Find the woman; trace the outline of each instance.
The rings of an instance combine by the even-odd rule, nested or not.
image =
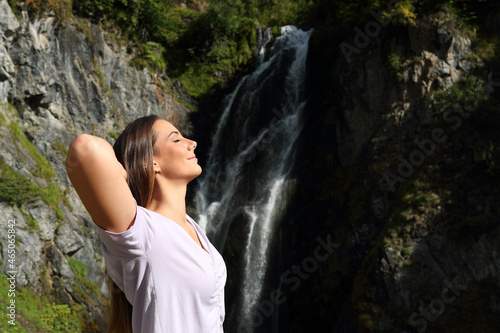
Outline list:
[[[185,199],[187,184],[202,172],[194,153],[197,143],[184,137],[172,124],[155,116],[146,116],[131,123],[118,138],[113,148],[103,139],[86,134],[79,135],[70,145],[66,162],[66,167],[70,180],[87,210],[97,225],[109,276],[118,288],[111,288],[112,304],[109,332],[157,333],[222,332],[224,316],[224,287],[226,279],[226,269],[223,259],[200,228],[186,213]]]

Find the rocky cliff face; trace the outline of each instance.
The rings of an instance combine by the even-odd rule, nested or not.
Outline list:
[[[183,130],[189,133],[188,110],[177,101],[177,93],[165,87],[171,84],[155,77],[145,70],[140,71],[130,66],[129,62],[133,55],[123,43],[114,42],[98,26],[87,21],[76,21],[63,25],[50,15],[37,19],[30,18],[23,10],[18,18],[14,15],[6,0],[0,2],[0,146],[0,175],[1,181],[0,206],[2,231],[0,235],[2,272],[10,271],[7,253],[7,220],[15,220],[16,248],[15,266],[18,288],[28,288],[40,295],[53,295],[58,302],[84,305],[88,314],[87,326],[99,331],[105,327],[104,300],[102,296],[108,293],[103,276],[103,263],[100,246],[93,224],[69,182],[64,165],[67,146],[80,133],[90,133],[106,138],[111,142],[127,123],[140,116],[155,113],[173,122]],[[78,267],[86,269],[86,276],[78,272]]]
[[[318,325],[323,326],[322,332],[400,332],[495,331],[498,326],[499,309],[497,304],[500,266],[498,259],[498,211],[494,202],[498,200],[498,154],[493,147],[498,146],[498,136],[492,128],[498,124],[498,88],[493,79],[498,70],[477,57],[470,38],[438,16],[419,19],[414,27],[390,26],[360,38],[358,31],[363,31],[364,25],[348,31],[338,27],[322,27],[313,33],[309,58],[309,91],[311,95],[303,138],[304,146],[299,154],[297,172],[299,183],[296,202],[279,234],[284,250],[275,256],[291,274],[284,276],[278,272],[274,287],[285,291],[286,301],[269,317],[296,333]],[[340,247],[331,251],[327,260],[314,259],[312,253],[328,237]],[[357,48],[349,57],[342,53],[343,42]]]

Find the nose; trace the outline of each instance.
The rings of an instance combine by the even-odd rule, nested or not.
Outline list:
[[[190,140],[190,142],[188,144],[188,148],[189,150],[193,150],[197,147],[197,143],[194,141]]]

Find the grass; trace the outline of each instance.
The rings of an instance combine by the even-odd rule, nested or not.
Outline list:
[[[60,333],[65,332],[81,332],[83,324],[82,317],[73,310],[66,304],[57,304],[50,301],[47,297],[38,295],[28,289],[24,288],[15,291],[15,297],[9,297],[9,284],[7,278],[4,274],[0,273],[0,305],[4,310],[10,303],[11,299],[15,299],[15,309],[16,313],[15,326],[8,323],[8,318],[3,317],[0,323],[0,331],[6,333],[20,332],[23,333],[39,332],[43,333],[48,332]]]
[[[69,205],[67,198],[63,197],[60,190],[55,184],[51,184],[45,189],[37,185],[29,178],[18,173],[4,162],[4,161],[0,159],[0,198],[9,205],[21,208],[23,204],[34,202],[38,197],[40,198],[55,211],[59,221],[63,220],[64,216],[58,205],[61,200]],[[38,222],[28,214],[21,210],[24,216],[26,217],[30,227],[30,232],[38,229]]]
[[[65,256],[75,276],[75,282],[81,285],[99,295],[99,289],[97,285],[90,281],[87,277],[87,269],[86,264],[82,262],[69,256]],[[83,291],[81,287],[75,286],[75,290],[79,291],[79,294],[83,297],[88,297],[87,293]]]
[[[114,139],[115,140],[117,140],[119,136],[120,135],[115,132],[110,130],[109,132],[108,130],[108,135]]]
[[[45,179],[48,186],[44,188],[34,184],[26,177],[19,175],[14,175],[15,171],[10,168],[2,161],[0,168],[2,171],[2,176],[8,184],[3,184],[0,191],[0,197],[4,198],[14,194],[15,200],[9,200],[18,206],[31,200],[33,194],[37,195],[56,212],[57,217],[60,221],[64,219],[64,214],[59,207],[60,202],[63,201],[63,194],[59,187],[53,180],[56,176],[55,171],[43,155],[39,153],[35,146],[25,135],[22,129],[18,123],[11,121],[8,127],[11,135],[19,151],[18,142],[23,149],[27,151],[30,156],[35,162],[38,168],[34,172],[35,176]]]
[[[34,233],[35,230],[38,230],[38,221],[30,215],[25,212],[22,208],[19,208],[20,211],[26,220],[27,222],[27,229],[30,233]]]
[[[59,141],[55,141],[52,146],[54,149],[62,153],[64,157],[65,156],[66,156],[68,152],[66,145],[65,145]]]
[[[97,68],[93,70],[93,72],[97,77],[99,81],[100,85],[104,90],[106,92],[110,95],[111,98],[113,98],[113,95],[111,90],[106,84],[104,76],[101,70]],[[96,63],[93,64],[96,66]]]
[[[33,183],[30,179],[18,173],[8,166],[4,161],[0,159],[0,198],[8,204],[12,206],[16,206],[20,207],[21,205],[32,201],[34,197],[39,195],[41,191],[41,188]]]
[[[18,123],[12,121],[9,125],[9,130],[14,141],[19,142],[22,146],[29,154],[33,158],[37,165],[39,169],[35,172],[37,177],[38,176],[50,181],[56,175],[54,170],[48,161],[39,153],[34,145],[25,135],[22,129]]]

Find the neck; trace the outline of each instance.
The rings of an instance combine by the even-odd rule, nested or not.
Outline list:
[[[162,179],[155,182],[152,199],[147,208],[168,218],[181,225],[186,224],[186,205],[185,200],[187,188],[187,183],[183,182],[174,182]]]

